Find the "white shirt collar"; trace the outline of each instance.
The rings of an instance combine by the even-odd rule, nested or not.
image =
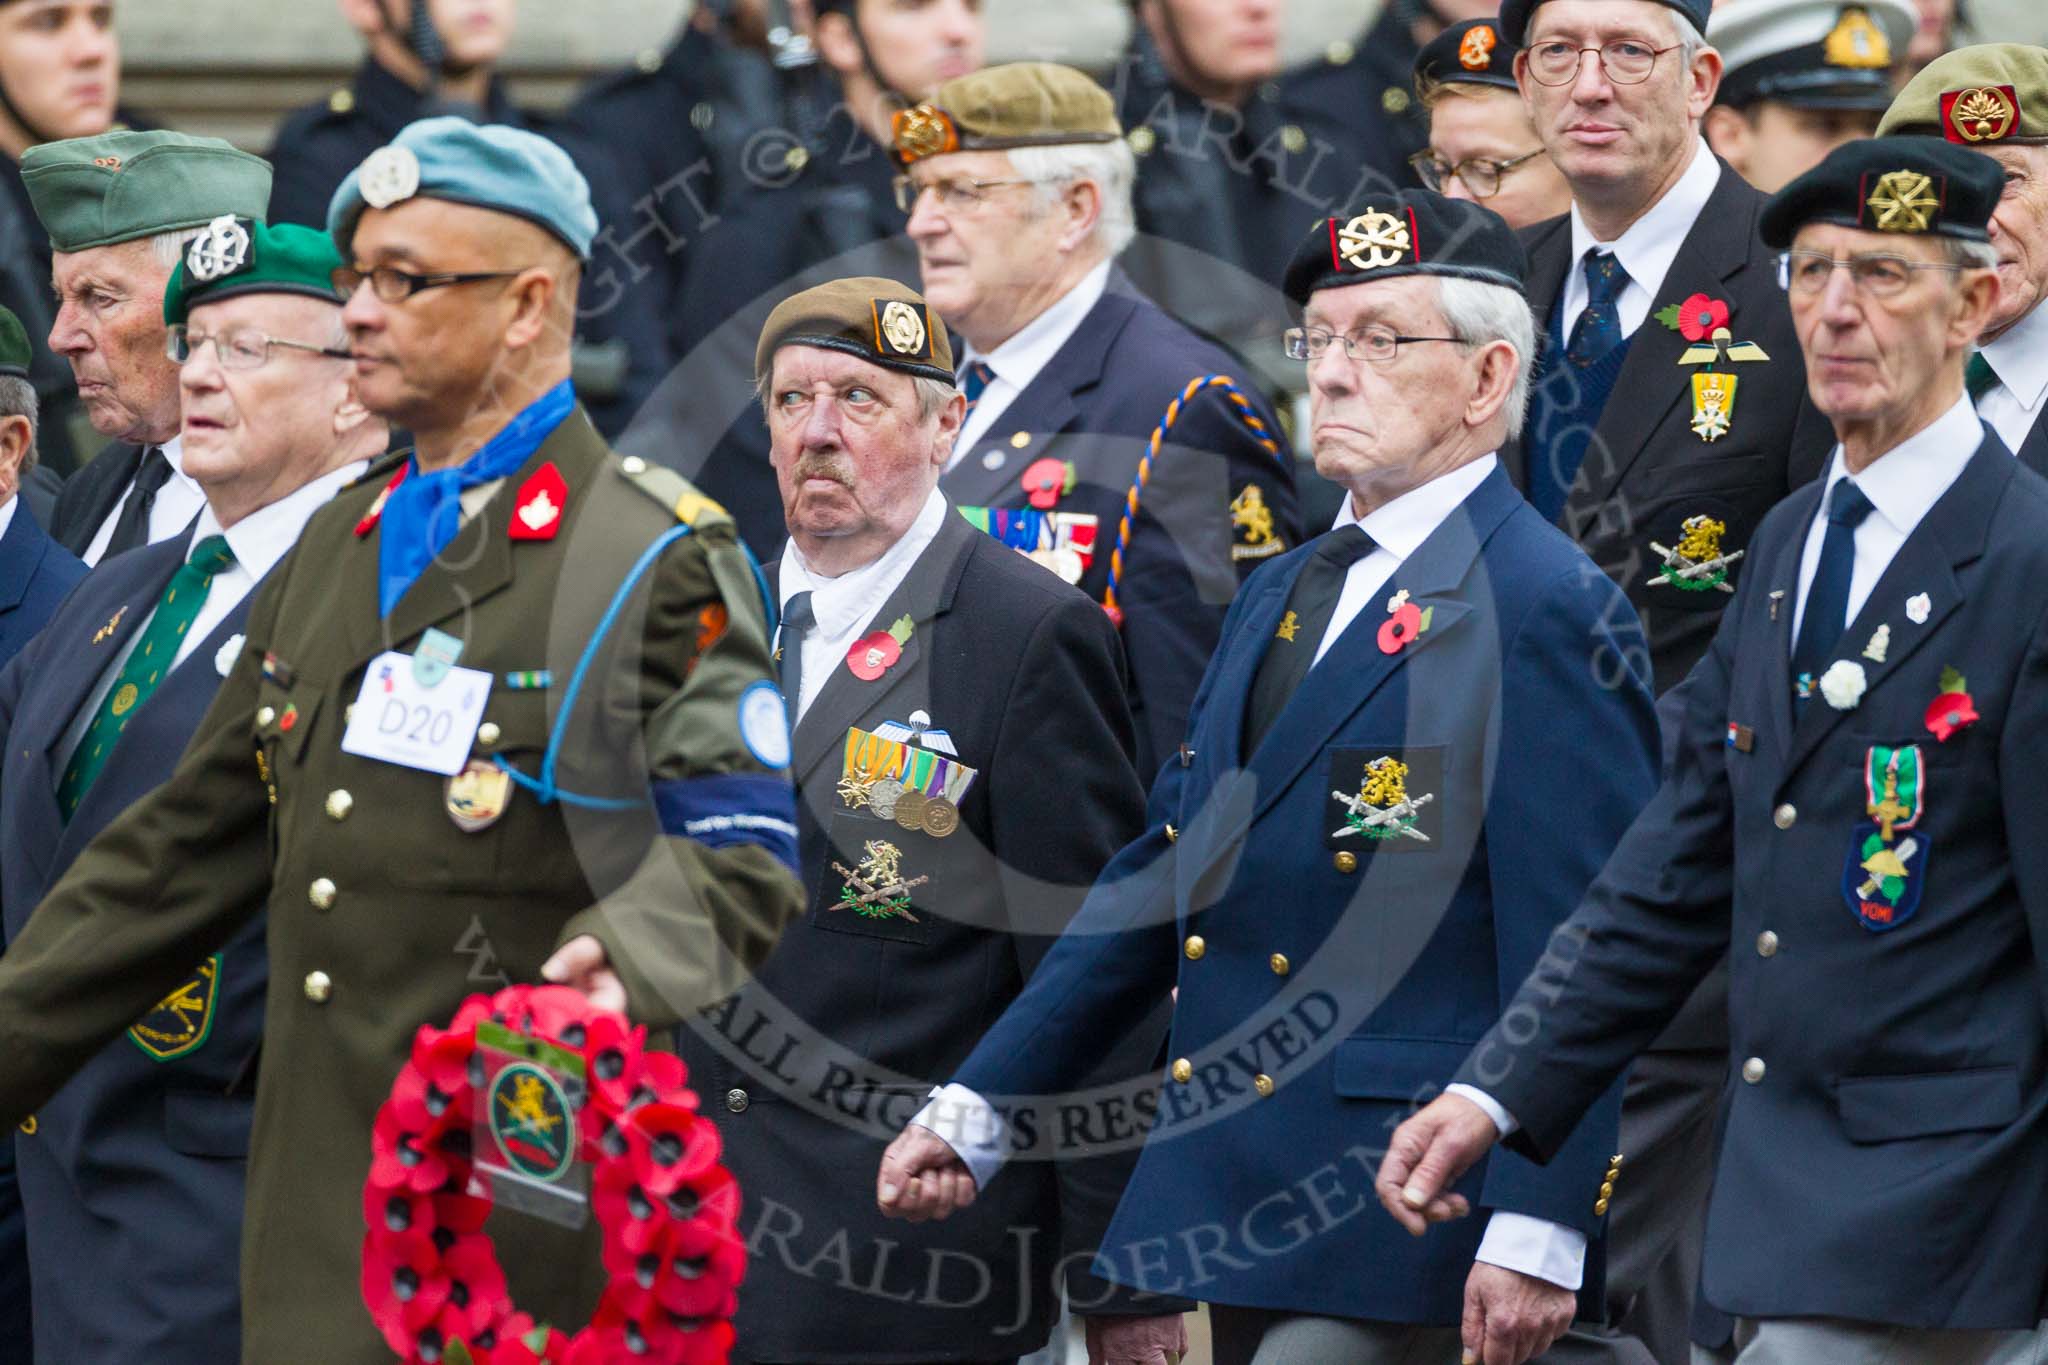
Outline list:
[[[1902,536],[1908,536],[1956,480],[1984,440],[1984,426],[1966,395],[1928,427],[1884,453],[1854,477],[1854,481],[1870,500],[1876,512]],[[1823,516],[1835,483],[1847,476],[1841,448],[1838,444],[1831,458],[1819,515]]]
[[[1072,336],[1106,290],[1112,263],[1106,260],[1089,271],[1074,287],[1062,295],[1005,342],[981,356],[970,343],[965,346],[959,363],[961,368],[977,359],[985,361],[1002,380],[1021,390],[1029,385]]]
[[[1497,466],[1497,455],[1491,453],[1448,472],[1384,504],[1362,519],[1356,517],[1351,497],[1345,496],[1332,529],[1359,524],[1379,547],[1403,561],[1415,552],[1455,509],[1460,506]]]
[[[936,537],[949,510],[945,497],[934,488],[907,532],[871,563],[834,577],[822,576],[806,564],[794,540],[787,541],[779,572],[780,605],[786,615],[788,603],[797,592],[808,591],[817,625],[815,636],[835,640],[856,628],[877,612],[906,576],[911,566]]]
[[[359,460],[320,476],[283,497],[249,514],[224,531],[210,503],[201,509],[191,543],[193,547],[211,535],[223,535],[234,554],[237,567],[259,582],[296,542],[311,516],[331,499],[342,486],[360,476],[369,462]]]
[[[1588,251],[1598,247],[1612,251],[1632,281],[1653,296],[1658,293],[1684,241],[1717,186],[1722,172],[1720,164],[1702,139],[1696,143],[1693,158],[1676,182],[1612,243],[1599,241],[1587,226],[1575,201],[1570,211],[1572,254],[1567,283],[1584,290],[1582,261]]]
[[[2002,384],[2029,413],[2039,406],[2048,387],[2048,306],[2038,302],[2021,320],[1995,340],[1980,349]]]
[[[171,440],[156,447],[164,456],[172,471],[173,478],[195,491],[203,492],[199,485],[183,470],[182,432]]]
[[[4,505],[0,505],[0,537],[4,537],[20,504],[20,499],[18,494],[9,498]]]

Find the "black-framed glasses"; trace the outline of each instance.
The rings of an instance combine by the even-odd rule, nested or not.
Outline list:
[[[909,213],[924,193],[930,192],[936,195],[943,210],[956,211],[971,209],[984,203],[988,197],[987,191],[1001,187],[1031,185],[1039,182],[1026,178],[967,180],[941,178],[922,183],[907,174],[897,174],[892,181],[896,206],[904,213]]]
[[[1660,56],[1681,46],[1676,44],[1656,49],[1638,40],[1618,39],[1596,47],[1582,47],[1560,40],[1540,41],[1527,49],[1528,68],[1533,79],[1546,86],[1564,86],[1576,80],[1583,63],[1583,56],[1589,52],[1597,54],[1606,78],[1616,84],[1638,84],[1647,80]]]
[[[1328,352],[1333,343],[1341,342],[1345,353],[1352,360],[1362,360],[1377,364],[1387,364],[1397,356],[1400,346],[1420,342],[1446,342],[1463,344],[1463,339],[1455,337],[1402,335],[1387,329],[1375,327],[1342,336],[1320,328],[1299,327],[1286,329],[1283,335],[1283,346],[1287,358],[1308,361],[1318,359]]]
[[[1443,192],[1445,185],[1455,176],[1476,199],[1490,198],[1497,193],[1506,174],[1544,153],[1544,149],[1539,148],[1506,160],[1482,157],[1469,157],[1453,164],[1426,149],[1410,156],[1409,163],[1425,186],[1433,191]]]
[[[1837,267],[1848,268],[1853,286],[1858,293],[1877,298],[1896,296],[1906,288],[1916,271],[1930,270],[1956,273],[1965,268],[1955,263],[1913,261],[1899,256],[1879,253],[1839,258],[1815,251],[1796,249],[1781,253],[1776,260],[1779,286],[1791,293],[1810,296],[1822,292]]]
[[[344,348],[317,345],[268,335],[252,327],[240,327],[218,334],[195,332],[182,323],[169,327],[165,350],[167,356],[179,365],[185,364],[209,342],[213,345],[220,365],[225,370],[244,371],[259,369],[269,361],[273,348],[282,348],[342,360],[352,359],[352,353]]]
[[[345,266],[332,271],[330,278],[333,286],[345,298],[351,297],[366,280],[379,300],[388,303],[400,303],[420,291],[491,280],[514,278],[524,271],[510,271],[416,274],[387,266],[372,268]]]

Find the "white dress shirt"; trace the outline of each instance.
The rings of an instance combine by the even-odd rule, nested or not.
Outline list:
[[[1376,548],[1350,567],[1330,622],[1316,650],[1316,663],[1362,614],[1373,631],[1384,611],[1368,611],[1400,565],[1459,507],[1496,467],[1497,456],[1488,454],[1392,500],[1360,519],[1347,496],[1332,529],[1356,523],[1372,537]],[[1490,1218],[1476,1259],[1576,1290],[1582,1284],[1586,1239],[1577,1230],[1509,1211],[1495,1211]],[[985,1187],[1007,1160],[1006,1125],[992,1107],[972,1089],[953,1082],[934,1090],[928,1103],[912,1121],[929,1128],[949,1143],[967,1166],[978,1188]],[[1484,1105],[1499,1110],[1488,1098]]]
[[[1999,380],[1977,402],[1977,412],[2016,454],[2040,416],[2044,395],[2048,395],[2048,306],[2039,304],[2006,332],[1980,350]]]
[[[5,504],[0,506],[0,538],[4,538],[14,516],[20,500],[18,496],[13,496],[8,498]]]
[[[946,499],[934,488],[907,532],[870,564],[833,577],[824,576],[806,564],[793,538],[786,543],[779,570],[779,595],[782,614],[786,617],[789,600],[798,592],[810,591],[815,623],[802,642],[800,697],[787,699],[793,729],[857,640],[870,631],[875,617],[904,580],[915,561],[934,540],[951,512]]]
[[[1983,440],[1983,423],[1965,396],[1925,429],[1885,453],[1852,478],[1874,507],[1854,532],[1855,557],[1845,618],[1853,622],[1905,540],[1961,473]],[[1848,476],[1839,444],[1831,457],[1821,500],[1804,542],[1791,638],[1797,641],[1808,592],[1818,566],[1827,527],[1827,507],[1836,482]]]
[[[1575,202],[1570,212],[1572,251],[1564,286],[1561,334],[1568,338],[1589,297],[1582,261],[1589,250],[1612,251],[1629,277],[1616,302],[1623,336],[1634,334],[1656,306],[1667,275],[1683,243],[1718,184],[1723,169],[1704,141],[1699,141],[1690,164],[1669,190],[1613,242],[1598,241],[1586,224]],[[1669,298],[1662,303],[1679,303],[1681,299]]]
[[[180,642],[171,667],[183,665],[295,543],[311,516],[345,485],[361,475],[368,461],[356,461],[319,477],[282,498],[251,513],[223,532],[211,505],[203,505],[186,554],[211,535],[224,535],[237,561],[212,577],[205,602]],[[147,629],[148,619],[140,620],[119,653],[108,662],[86,703],[76,713],[59,751],[65,760],[57,769],[60,776]]]
[[[994,373],[960,431],[947,466],[948,470],[994,427],[996,420],[1062,348],[1105,293],[1112,264],[1105,260],[1008,340],[984,356],[967,343],[959,360],[958,371],[963,377],[969,364],[977,360],[987,364]]]
[[[182,466],[182,435],[158,447],[171,467],[171,475],[159,490],[151,509],[146,543],[153,544],[182,533],[205,504],[204,493],[199,484],[184,473]],[[96,566],[104,555],[122,511],[134,491],[133,482],[105,518],[81,558],[89,566]]]

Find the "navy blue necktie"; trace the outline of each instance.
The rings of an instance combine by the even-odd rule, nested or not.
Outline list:
[[[1809,587],[1791,665],[1796,702],[1805,702],[1825,669],[1848,623],[1848,601],[1855,560],[1854,531],[1874,509],[1868,497],[1846,476],[1830,490],[1826,529],[1816,571]]]
[[[779,677],[786,706],[793,726],[796,721],[801,704],[802,649],[804,638],[816,624],[811,592],[807,590],[793,594],[784,607],[778,644]]]
[[[1617,304],[1620,294],[1631,279],[1614,254],[1606,252],[1589,251],[1582,262],[1588,290],[1588,303],[1574,324],[1566,348],[1567,359],[1581,368],[1595,363],[1623,340]]]

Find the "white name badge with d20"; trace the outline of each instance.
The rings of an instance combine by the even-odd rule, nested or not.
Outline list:
[[[388,650],[370,663],[342,741],[343,752],[449,776],[463,771],[494,680],[490,672],[452,666],[431,688],[419,683],[409,654]]]

